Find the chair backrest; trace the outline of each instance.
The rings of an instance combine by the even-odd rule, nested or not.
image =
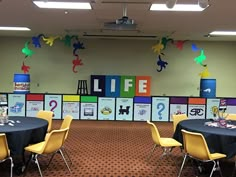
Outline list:
[[[60,129],[65,129],[66,128],[70,129],[71,121],[72,123],[73,117],[70,115],[66,115],[64,118],[62,123]],[[68,135],[69,130],[68,131],[65,138],[66,140]]]
[[[148,120],[147,119],[147,124],[148,124],[151,130],[152,136],[152,138],[155,144],[160,145],[160,135],[158,130],[154,123],[153,123]]]
[[[236,114],[230,114],[232,113],[228,114],[227,115],[226,119],[229,120],[235,120],[236,122]]]
[[[176,127],[180,121],[188,119],[187,115],[185,114],[174,114],[172,115],[173,125],[173,129],[175,133]]]
[[[183,137],[184,144],[184,148],[186,152],[187,153],[191,156],[198,159],[203,160],[211,160],[210,158],[210,154],[207,143],[206,142],[204,136],[200,133],[191,132],[181,129]]]
[[[66,129],[52,130],[48,135],[45,141],[45,143],[44,148],[43,148],[41,153],[44,154],[48,154],[54,152],[55,152],[59,149],[60,149],[63,144],[64,144],[66,133],[67,135],[68,129],[67,127]]]
[[[51,111],[44,110],[40,110],[40,112],[39,110],[36,116],[36,117],[44,119],[48,121],[48,127],[47,132],[50,132],[52,128],[52,124],[53,114],[55,114]]]
[[[10,151],[9,150],[7,141],[6,136],[4,133],[1,133],[0,136],[0,161],[4,159],[5,159],[5,158],[10,156]]]

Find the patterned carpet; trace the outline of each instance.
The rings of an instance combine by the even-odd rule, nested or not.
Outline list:
[[[39,159],[42,171],[44,177],[63,177],[67,176],[80,177],[156,177],[176,177],[183,159],[183,157],[179,148],[175,148],[173,151],[173,158],[165,158],[161,160],[157,170],[156,166],[158,159],[162,152],[158,147],[148,162],[147,161],[147,157],[153,146],[153,142],[151,136],[151,132],[145,122],[133,122],[111,121],[82,121],[74,120],[72,123],[68,138],[65,144],[65,146],[73,162],[71,169],[72,173],[69,172],[59,154],[56,154],[53,161],[47,169],[48,156],[41,156]],[[155,123],[158,127],[161,136],[166,137],[172,137],[173,132],[172,127],[172,123],[163,122],[161,123]],[[230,177],[234,168],[234,162],[231,160],[221,160],[221,166],[224,177]],[[197,170],[197,165],[192,165],[191,161],[189,160],[186,165],[181,176],[184,177],[193,177],[200,170]],[[26,177],[35,177],[40,176],[36,164],[31,163],[27,172]],[[9,177],[9,162],[0,163],[0,177]],[[203,165],[203,171],[199,176],[205,177],[209,176],[210,170],[212,164]],[[59,120],[53,120],[53,128],[56,129],[60,127],[61,121]],[[214,177],[220,176],[218,172],[214,172]],[[26,153],[27,159],[29,154]]]

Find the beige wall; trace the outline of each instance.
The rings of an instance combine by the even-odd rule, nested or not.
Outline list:
[[[36,48],[30,43],[30,48],[36,52],[32,57],[25,58],[21,51],[24,46],[25,42],[30,41],[32,38],[0,37],[0,48],[1,54],[0,63],[0,92],[13,92],[13,77],[14,73],[22,73],[21,66],[24,59],[26,65],[30,65],[31,89],[31,93],[67,93],[71,94],[76,93],[78,80],[83,79],[90,81],[90,75],[147,75],[152,77],[151,90],[151,95],[184,96],[199,96],[200,75],[198,75],[204,68],[194,62],[194,58],[198,56],[200,52],[193,52],[190,44],[195,43],[199,47],[204,49],[207,60],[203,63],[207,63],[212,78],[217,79],[217,87],[216,96],[221,97],[236,97],[236,82],[235,84],[236,71],[234,67],[236,66],[236,42],[209,42],[189,41],[185,43],[183,50],[178,50],[173,44],[168,44],[167,48],[163,51],[166,55],[162,58],[169,63],[166,69],[161,72],[156,72],[157,64],[156,66],[157,56],[153,52],[151,48],[158,41],[152,40],[135,40],[113,39],[80,39],[84,44],[87,49],[79,50],[79,57],[83,60],[84,65],[77,67],[78,73],[72,73],[72,60],[76,58],[73,55],[73,48],[65,46],[62,41],[55,41],[52,47],[42,43],[42,48]]]

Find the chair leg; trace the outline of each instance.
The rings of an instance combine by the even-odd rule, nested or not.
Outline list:
[[[65,152],[65,154],[68,158],[70,162],[71,166],[72,165],[72,161],[65,147],[63,145],[61,149]]]
[[[216,170],[216,163],[217,162],[213,161],[214,164],[209,177],[212,177],[213,172]]]
[[[34,156],[34,160],[37,165],[39,172],[41,177],[43,177],[39,163],[37,156],[38,158],[38,154],[37,154]]]
[[[62,151],[61,150],[60,148],[59,151],[68,169],[71,174],[71,171],[67,162],[64,156]]]
[[[219,160],[216,161],[217,166],[218,167],[216,167],[219,172],[221,177],[223,177],[223,175],[220,167]]]
[[[169,153],[168,156],[170,157],[171,161],[172,163],[173,161],[173,165],[176,167],[176,171],[178,174],[179,169],[176,157],[171,153]]]
[[[10,177],[14,176],[13,175],[13,167],[14,165],[12,157],[9,157],[9,158],[11,162],[10,175]]]
[[[48,164],[47,167],[48,168],[52,160],[57,152],[53,153],[53,154],[50,159]]]
[[[154,144],[154,145],[150,153],[147,158],[147,161],[149,161],[151,156],[152,156],[152,155],[154,151],[157,146],[157,144]]]
[[[163,156],[168,156],[168,154],[169,154],[171,149],[167,148],[163,148],[163,152],[159,159],[158,160],[156,167],[154,171],[155,175],[156,173],[156,172],[160,164],[161,159],[165,157]]]
[[[185,154],[181,167],[179,172],[178,177],[180,177],[185,163],[187,156],[187,154]]]
[[[203,167],[202,168],[201,164],[197,163],[199,162],[195,160],[196,159],[190,158],[191,162],[191,164],[194,170],[195,176],[200,176],[201,172]]]
[[[23,177],[25,177],[29,166],[31,161],[33,161],[34,154],[31,154],[25,165],[24,173]]]

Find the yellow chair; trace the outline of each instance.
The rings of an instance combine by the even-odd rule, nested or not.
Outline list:
[[[36,163],[41,177],[43,177],[42,174],[39,163],[38,158],[39,155],[46,155],[59,152],[61,155],[69,171],[71,172],[70,168],[65,159],[63,152],[61,151],[61,147],[63,146],[67,132],[68,132],[68,128],[64,129],[56,130],[53,130],[46,136],[45,141],[25,147],[25,151],[31,152],[31,157],[27,163],[26,167],[28,168],[30,161],[34,161]]]
[[[184,130],[181,130],[183,135],[184,147],[185,152],[184,159],[182,163],[181,168],[179,172],[178,177],[180,177],[181,174],[187,157],[189,157],[202,162],[213,162],[213,164],[214,164],[209,177],[211,177],[214,171],[219,170],[220,172],[221,177],[222,175],[222,173],[219,164],[219,159],[224,158],[227,156],[225,154],[217,153],[210,153],[208,147],[208,146],[203,135],[200,133],[195,133]]]
[[[0,136],[0,163],[6,161],[4,160],[8,160],[8,158],[11,162],[10,175],[12,177],[13,166],[14,166],[12,157],[10,155],[10,150],[9,150],[7,141],[6,136],[4,133],[1,133]]]
[[[236,121],[236,114],[228,114],[226,118],[226,120],[231,120]]]
[[[52,121],[54,113],[51,111],[44,110],[40,110],[37,114],[36,117],[44,119],[48,121],[48,127],[47,132],[50,132],[52,128]]]
[[[173,129],[175,133],[176,127],[180,121],[188,119],[187,115],[185,114],[174,114],[172,115],[173,125]]]
[[[151,130],[152,136],[152,138],[154,142],[154,146],[149,155],[147,159],[149,160],[156,147],[158,146],[162,148],[163,152],[160,158],[159,157],[159,162],[164,156],[168,156],[171,155],[171,152],[174,147],[179,147],[183,145],[174,139],[172,138],[165,138],[161,137],[157,128],[154,123],[152,123],[148,120],[147,119],[147,124],[148,124]],[[158,163],[157,166],[158,168]]]
[[[71,123],[73,119],[74,118],[70,115],[66,115],[64,118],[60,127],[60,129],[64,129],[68,128],[67,135],[66,133],[65,140],[67,139],[70,128]],[[64,145],[62,145],[61,150],[62,150],[66,153],[65,154],[68,158],[71,164],[72,164],[72,161],[69,155],[66,150]],[[50,160],[48,165],[50,164],[55,154],[54,153]]]

